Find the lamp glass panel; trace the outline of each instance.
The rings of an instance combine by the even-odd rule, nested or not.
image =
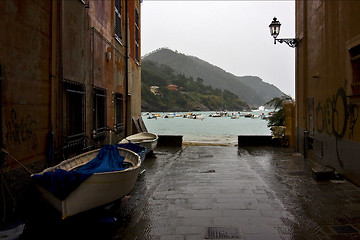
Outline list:
[[[271,35],[275,38],[279,35],[281,23],[278,21],[277,20],[275,17],[269,26]]]

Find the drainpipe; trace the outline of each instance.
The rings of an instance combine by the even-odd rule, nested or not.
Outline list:
[[[129,82],[129,72],[128,74],[129,68],[129,62],[128,64],[129,58],[129,45],[128,20],[129,15],[128,14],[128,2],[129,1],[125,0],[125,28],[126,32],[125,34],[126,42],[125,46],[126,50],[125,63],[125,82],[126,80],[125,87],[125,136],[127,136],[129,127],[128,125],[129,119],[128,113],[129,114],[128,108],[129,100],[128,102],[129,86],[128,88]]]
[[[2,125],[3,120],[2,115],[2,85],[3,79],[2,74],[1,63],[0,65],[0,102],[1,100],[0,107],[0,140],[0,146],[2,149],[3,145],[3,141],[2,129],[3,123]],[[1,173],[3,162],[4,164],[5,158],[5,152],[4,154],[1,150],[0,155],[0,171]]]
[[[302,98],[303,104],[304,128],[304,150],[303,148],[304,153],[303,153],[305,158],[307,157],[308,141],[308,131],[307,127],[308,121],[307,122],[308,110],[309,110],[307,105],[308,93],[308,62],[307,64],[308,51],[308,9],[307,11],[308,2],[304,1],[303,4],[303,11],[304,9],[303,16],[303,20],[304,28],[303,33],[305,40],[302,45],[302,54],[303,60],[302,58],[303,72],[304,72],[303,77],[303,90],[302,94],[303,94]]]
[[[57,70],[57,52],[58,24],[57,22],[58,18],[58,5],[56,1],[52,1],[51,20],[51,42],[50,73],[50,84],[51,88],[50,109],[50,127],[47,138],[47,167],[55,165],[54,158],[55,136],[54,134],[56,130],[57,123],[56,118],[57,114],[57,109],[56,105],[58,93],[57,88],[58,90],[58,77],[56,72]]]
[[[300,138],[299,134],[300,124],[300,113],[299,108],[300,104],[300,100],[299,85],[300,87],[299,80],[299,56],[300,50],[299,52],[300,44],[298,44],[297,48],[296,46],[295,65],[295,94],[296,114],[295,132],[296,140],[296,151],[300,153],[301,152],[300,145]]]
[[[58,107],[60,122],[59,120],[58,138],[60,142],[61,143],[56,145],[59,150],[59,156],[64,156],[64,149],[63,124],[63,83],[62,85],[63,79],[63,28],[63,18],[62,14],[63,2],[61,1],[57,1],[58,5],[58,19],[58,45],[59,53],[58,60],[59,58],[58,69],[58,77],[59,75],[58,84],[59,89],[58,87],[59,97],[58,96],[59,109]]]

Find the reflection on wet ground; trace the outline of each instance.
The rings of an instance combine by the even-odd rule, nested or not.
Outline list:
[[[21,239],[51,239],[69,239],[73,238],[90,239],[221,239],[229,238],[242,239],[360,239],[360,189],[344,180],[316,182],[311,175],[312,163],[290,149],[271,147],[242,148],[218,146],[185,146],[179,149],[158,148],[152,157],[147,157],[142,167],[146,171],[139,176],[136,186],[129,196],[104,208],[100,208],[65,220],[59,220],[51,208],[38,201],[34,203],[32,217],[27,224],[27,229]]]
[[[288,235],[292,239],[360,239],[359,231],[338,233],[335,227],[346,228],[350,226],[360,230],[360,188],[344,180],[316,181],[312,178],[311,168],[315,167],[312,161],[304,159],[301,155],[295,154],[287,149],[265,148],[253,148],[246,151],[252,156],[253,160],[247,162],[252,168],[263,180],[281,202],[291,217],[281,218],[286,227],[279,229],[282,234]]]

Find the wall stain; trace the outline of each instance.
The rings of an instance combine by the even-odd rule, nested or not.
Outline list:
[[[33,121],[31,117],[29,114],[24,118],[18,118],[16,111],[12,108],[10,116],[10,120],[6,121],[7,132],[5,137],[7,141],[12,142],[20,146],[23,144],[29,144],[34,151],[37,149],[37,135],[35,134],[33,129],[39,124],[34,120]]]

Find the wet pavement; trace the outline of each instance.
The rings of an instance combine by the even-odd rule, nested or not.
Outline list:
[[[360,239],[360,188],[345,180],[317,181],[312,177],[311,168],[315,166],[313,162],[307,160],[290,148],[270,147],[239,148],[232,146],[184,146],[180,148],[157,148],[152,157],[147,157],[142,167],[143,172],[139,177],[135,187],[129,196],[109,206],[72,217],[64,221],[56,220],[51,209],[44,206],[35,219],[29,221],[27,230],[21,239],[29,239],[35,236],[39,239],[48,236],[45,229],[53,234],[51,239],[71,239],[68,234],[78,239],[157,239],[162,240],[191,239],[262,239],[266,240],[287,239]]]

